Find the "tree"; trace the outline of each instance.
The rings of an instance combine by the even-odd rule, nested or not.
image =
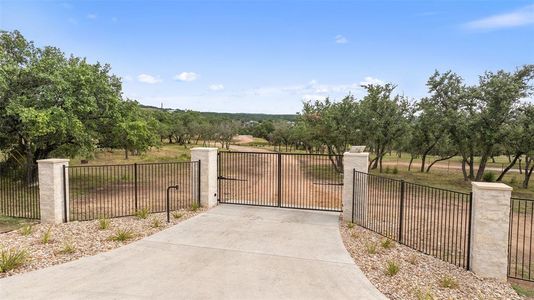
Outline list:
[[[90,153],[94,148],[95,144],[111,131],[117,120],[121,99],[121,83],[118,77],[110,74],[110,65],[90,64],[84,59],[72,56],[68,58],[58,49],[53,47],[36,48],[32,42],[28,42],[18,31],[0,33],[0,116],[0,150],[6,153],[11,161],[22,158],[28,169],[33,169],[36,160],[46,158],[52,155],[64,155],[71,156]]]
[[[305,102],[301,115],[300,122],[304,122],[309,129],[314,133],[314,138],[326,147],[329,158],[333,164],[337,172],[343,172],[343,164],[342,155],[348,148],[350,144],[355,144],[362,141],[358,125],[358,105],[355,101],[353,95],[349,95],[339,102],[331,102],[328,98],[323,101]]]
[[[376,157],[371,162],[371,168],[375,169],[379,166],[380,173],[382,170],[382,160],[388,149],[406,133],[408,129],[408,121],[410,113],[410,108],[406,99],[398,95],[392,96],[395,86],[391,84],[383,85],[366,85],[367,94],[363,99],[360,104],[359,114],[360,126],[363,137],[376,153]]]

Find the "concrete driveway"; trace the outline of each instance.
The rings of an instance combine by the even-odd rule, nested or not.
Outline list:
[[[352,260],[342,243],[338,228],[338,213],[331,213],[273,208],[221,205],[191,219],[144,239],[105,253],[64,264],[0,280],[0,299],[210,299],[386,299],[368,280]]]

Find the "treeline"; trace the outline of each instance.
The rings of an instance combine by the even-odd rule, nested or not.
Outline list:
[[[160,144],[164,139],[170,143],[189,144],[194,138],[196,142],[218,141],[226,146],[237,132],[240,123],[224,118],[202,116],[198,113],[189,111],[154,110],[142,108],[136,101],[122,98],[122,87],[120,78],[110,73],[110,65],[88,63],[83,57],[67,56],[56,47],[37,48],[32,42],[28,41],[17,31],[0,33],[0,152],[4,157],[1,168],[15,168],[26,167],[28,178],[34,178],[36,160],[52,157],[90,157],[97,148],[107,148],[124,149],[125,155],[140,153]]]
[[[395,86],[391,84],[363,86],[368,93],[359,100],[350,95],[338,102],[326,101],[307,102],[295,123],[285,122],[261,122],[248,130],[255,135],[263,137],[275,144],[307,151],[339,155],[348,150],[350,145],[365,145],[375,154],[369,167],[382,172],[384,155],[393,152],[400,154],[407,151],[411,156],[410,167],[414,159],[421,158],[420,172],[428,172],[436,162],[460,156],[464,180],[482,180],[488,163],[494,156],[505,155],[509,156],[509,163],[496,180],[500,180],[521,159],[523,163],[524,173],[523,187],[527,188],[534,169],[534,105],[525,100],[533,95],[534,65],[526,65],[513,72],[484,72],[477,85],[467,85],[460,76],[450,71],[443,73],[437,71],[427,80],[428,96],[416,101],[394,93]],[[337,169],[342,169],[342,160],[335,162]],[[426,161],[430,155],[439,157],[431,162]]]

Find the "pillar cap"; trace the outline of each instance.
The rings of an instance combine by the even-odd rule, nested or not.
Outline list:
[[[346,156],[361,157],[368,157],[370,153],[368,152],[361,152],[357,153],[351,152],[346,152],[342,155]]]
[[[190,151],[207,151],[205,152],[212,151],[217,151],[218,149],[219,148],[209,147],[195,147],[190,149],[192,150]]]
[[[67,159],[51,158],[53,159],[47,159],[37,160],[37,163],[42,164],[54,164],[63,163],[67,163],[71,160]]]
[[[479,189],[488,190],[496,190],[507,191],[511,191],[514,189],[513,188],[503,183],[493,182],[472,182],[472,187],[475,187]]]

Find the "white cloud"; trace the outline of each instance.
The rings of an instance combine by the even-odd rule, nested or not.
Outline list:
[[[480,19],[469,22],[465,24],[467,28],[472,29],[494,29],[514,27],[525,26],[525,25],[534,24],[534,5],[529,5],[512,12],[495,15]]]
[[[341,35],[337,35],[335,38],[335,42],[338,44],[344,44],[348,43],[348,42],[347,38]]]
[[[209,86],[209,89],[213,91],[219,91],[224,89],[224,85],[222,84],[213,84]]]
[[[97,18],[97,15],[93,13],[89,13],[87,16],[87,18],[93,20]]]
[[[137,80],[140,82],[151,84],[155,84],[160,82],[162,81],[159,77],[155,77],[147,74],[141,74],[137,76]]]
[[[198,79],[199,75],[193,72],[183,72],[179,74],[174,76],[174,79],[177,80],[189,82],[193,81],[197,79]]]
[[[385,82],[379,79],[368,76],[364,78],[364,81],[360,82],[361,87],[362,86],[371,85],[383,85]]]

